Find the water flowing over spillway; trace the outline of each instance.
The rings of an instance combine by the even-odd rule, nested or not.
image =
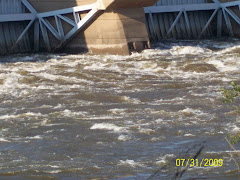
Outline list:
[[[130,56],[96,55],[90,53],[81,55],[53,54],[15,55],[0,58],[0,177],[8,176],[36,179],[40,177],[47,179],[55,178],[91,179],[95,178],[106,179],[145,179],[165,165],[170,164],[160,172],[160,179],[170,179],[176,171],[174,159],[184,154],[187,148],[206,141],[204,150],[200,157],[209,158],[221,158],[225,161],[223,167],[192,168],[186,173],[186,177],[205,177],[231,179],[237,178],[236,167],[230,159],[229,153],[230,149],[224,138],[226,134],[237,132],[240,126],[238,117],[234,114],[231,106],[223,103],[220,88],[229,86],[231,81],[240,82],[240,45],[239,40],[226,40],[212,41],[207,40],[199,42],[191,41],[157,43],[153,50],[146,50],[141,53],[135,53]]]

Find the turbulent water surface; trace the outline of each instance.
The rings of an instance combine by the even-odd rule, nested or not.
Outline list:
[[[236,40],[206,41],[197,42],[168,42],[156,44],[155,48],[139,53],[134,53],[130,56],[97,55],[91,54],[74,55],[64,54],[50,54],[16,55],[0,58],[0,178],[5,179],[118,179],[148,179],[171,179],[176,171],[175,159],[180,157],[185,158],[195,154],[202,145],[205,147],[198,158],[212,158],[225,160],[222,167],[197,167],[191,168],[184,174],[184,178],[205,177],[212,179],[234,179],[238,177],[237,169],[229,154],[231,150],[224,138],[226,134],[238,132],[240,125],[239,117],[233,113],[233,106],[222,103],[222,96],[219,90],[223,87],[228,88],[231,81],[240,82],[240,42]]]

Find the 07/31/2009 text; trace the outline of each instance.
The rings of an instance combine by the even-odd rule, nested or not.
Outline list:
[[[179,167],[219,167],[223,166],[223,159],[210,159],[206,158],[200,159],[192,159],[188,158],[190,159],[176,159],[176,166]]]

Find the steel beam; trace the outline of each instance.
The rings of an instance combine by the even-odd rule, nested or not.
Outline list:
[[[225,11],[237,22],[240,26],[240,19],[231,9],[225,8]]]
[[[212,21],[214,17],[218,11],[218,9],[215,9],[213,13],[205,26],[199,36],[200,39],[202,35],[206,30]]]
[[[89,21],[93,19],[99,10],[95,8],[91,10],[77,25],[77,26],[72,29],[63,39],[57,47],[58,48],[62,48],[63,46],[63,44],[67,43],[70,39],[74,37],[82,28],[86,26]]]
[[[39,40],[40,36],[39,38],[40,34],[40,29],[39,20],[36,20],[34,23],[34,51],[37,51],[35,52],[39,51]]]
[[[224,18],[227,26],[228,32],[229,30],[229,35],[232,36],[233,36],[233,31],[231,23],[228,15],[225,10],[225,8],[222,9],[223,11]]]
[[[31,5],[27,0],[21,0],[21,1],[28,10],[33,14],[37,14],[37,12]]]
[[[62,15],[55,15],[60,18],[69,24],[73,26],[76,26],[76,23],[74,21],[67,17]]]
[[[13,50],[16,46],[26,33],[29,29],[33,23],[34,22],[34,18],[33,20],[31,20],[27,26],[18,38],[14,45],[12,46],[11,51],[13,51]]]
[[[155,13],[162,13],[177,12],[182,11],[184,9],[186,11],[203,11],[214,10],[220,7],[219,6],[219,5],[215,3],[208,3],[204,4],[192,4],[176,5],[162,6],[158,6],[148,7],[144,8],[145,13],[150,13],[148,12]]]
[[[6,14],[0,15],[0,23],[3,22],[8,22],[23,21],[27,21],[36,19],[36,15],[35,15],[31,13],[24,13],[20,14]]]
[[[223,17],[222,19],[223,14],[222,9],[220,9],[218,10],[217,21],[217,37],[221,37],[222,29],[222,23]]]
[[[167,37],[171,32],[177,23],[183,12],[184,11],[180,11],[177,16],[170,28],[169,31],[168,31],[166,36],[165,37],[166,39]]]
[[[90,10],[94,8],[96,8],[96,3],[91,4],[82,6],[78,6],[70,8],[63,9],[54,11],[46,12],[37,14],[37,17],[40,18],[48,17],[57,15],[70,14],[68,13],[78,12]]]

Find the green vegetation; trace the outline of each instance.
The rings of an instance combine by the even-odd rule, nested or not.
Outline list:
[[[231,103],[238,97],[240,97],[240,85],[238,85],[234,82],[231,83],[232,89],[228,90],[229,89],[221,89],[223,95],[225,99],[224,100],[225,103]]]
[[[240,85],[238,85],[234,82],[232,82],[231,85],[232,86],[231,89],[222,89],[222,94],[224,97],[224,102],[227,103],[233,103],[235,100],[240,99]],[[235,148],[234,146],[235,144],[240,142],[240,132],[236,133],[238,134],[231,135],[227,135],[229,136],[225,138],[225,139],[228,143],[230,147],[233,151],[235,153],[230,153],[231,157],[235,163],[238,168],[239,173],[240,171],[240,162],[237,160],[240,158],[240,154],[238,152]],[[240,114],[240,107],[238,104],[235,108],[237,113]]]
[[[240,98],[240,85],[238,85],[234,82],[232,82],[231,85],[232,86],[231,89],[221,89],[222,93],[222,94],[224,97],[224,102],[227,103],[233,103],[236,99]],[[240,133],[239,133],[235,135],[229,135],[229,138],[232,145],[237,144],[235,143],[240,142]],[[239,106],[235,106],[235,108],[240,115],[240,108]]]

